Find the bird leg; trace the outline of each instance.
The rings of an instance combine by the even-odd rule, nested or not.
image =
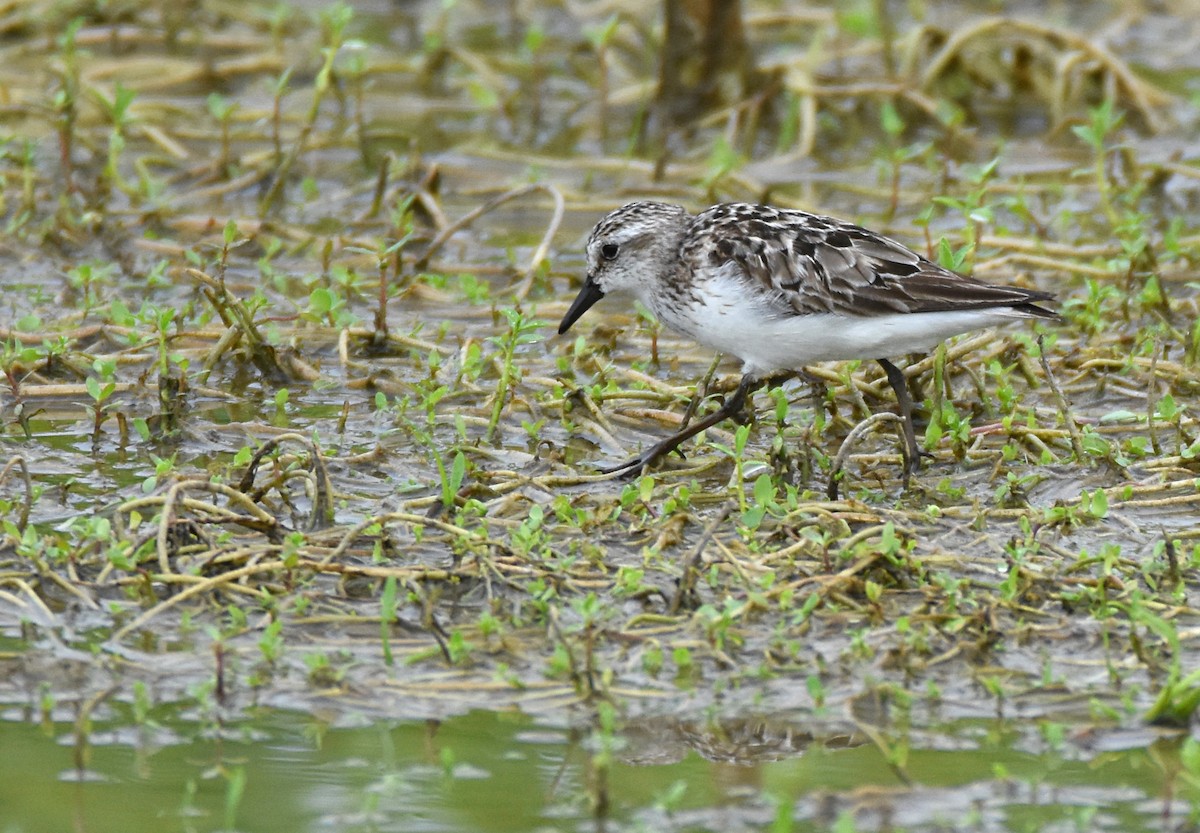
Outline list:
[[[918,443],[913,423],[913,411],[914,407],[903,372],[887,359],[877,359],[878,364],[884,369],[890,384],[896,395],[903,424],[903,433],[906,447],[905,476],[913,475],[919,467],[922,457],[932,457],[932,455],[922,449]]]
[[[681,431],[689,425],[701,402],[707,395],[714,376],[723,358],[722,354],[718,353],[714,357],[713,361],[689,402],[681,421]]]
[[[733,395],[716,411],[700,420],[689,425],[684,429],[656,443],[647,450],[618,465],[599,468],[602,473],[609,474],[619,473],[623,476],[634,476],[660,457],[671,452],[688,439],[716,424],[739,413],[743,407],[750,392],[759,386],[760,383],[748,375],[743,377]]]

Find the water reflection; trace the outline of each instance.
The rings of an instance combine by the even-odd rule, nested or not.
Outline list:
[[[11,833],[50,831],[249,830],[512,831],[550,828],[596,830],[731,830],[762,826],[781,814],[794,816],[795,829],[825,829],[847,816],[861,829],[949,829],[1020,830],[1060,821],[1096,823],[1122,830],[1160,830],[1163,819],[1194,812],[1200,793],[1186,775],[1197,744],[1181,738],[1124,735],[1125,748],[1093,752],[1094,743],[1030,751],[1028,736],[984,722],[959,727],[954,748],[907,748],[903,757],[909,784],[878,744],[859,732],[818,738],[798,724],[766,719],[707,724],[661,719],[632,722],[619,732],[612,764],[605,764],[593,732],[539,723],[517,714],[475,712],[455,719],[384,725],[344,718],[337,727],[308,715],[267,711],[252,720],[221,728],[165,719],[138,726],[92,726],[81,757],[76,740],[81,723],[35,723],[11,709],[0,724],[0,815]]]

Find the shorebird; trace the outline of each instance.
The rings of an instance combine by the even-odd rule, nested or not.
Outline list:
[[[557,328],[562,335],[594,304],[610,293],[631,293],[667,327],[715,350],[738,357],[743,363],[741,383],[720,409],[622,463],[600,469],[607,473],[637,473],[694,435],[740,412],[751,392],[767,380],[817,362],[873,358],[881,365],[898,400],[906,449],[906,476],[917,469],[922,453],[912,421],[913,404],[902,371],[886,357],[926,351],[951,336],[1020,319],[1057,320],[1057,313],[1037,305],[1054,297],[1043,291],[987,283],[947,270],[888,237],[839,219],[798,211],[744,203],[717,204],[693,216],[680,206],[657,202],[633,202],[610,213],[595,226],[586,244],[587,272],[586,281]]]

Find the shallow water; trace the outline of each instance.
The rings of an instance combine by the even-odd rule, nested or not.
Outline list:
[[[1082,829],[1160,830],[1186,821],[1185,807],[1197,799],[1196,785],[1178,774],[1181,740],[1136,733],[1105,749],[1045,726],[1042,739],[1012,721],[967,721],[912,736],[902,779],[879,748],[862,733],[820,739],[807,734],[802,723],[767,721],[712,726],[657,724],[627,727],[610,740],[614,760],[603,775],[596,766],[600,737],[505,712],[475,712],[445,721],[378,722],[345,717],[335,726],[315,715],[264,709],[224,725],[204,727],[160,711],[139,724],[93,724],[85,769],[74,768],[72,724],[28,722],[10,709],[0,724],[0,804],[8,833],[192,830],[386,831],[661,830],[730,831],[762,828],[783,812],[799,831],[831,829],[839,817],[855,817],[860,829],[967,829],[983,831]],[[603,795],[606,810],[593,809]]]
[[[428,3],[356,3],[323,98],[314,109],[332,6],[195,3],[181,20],[172,5],[22,3],[0,13],[0,216],[0,370],[0,798],[0,830],[837,830],[1195,830],[1200,758],[1188,702],[1199,661],[1200,283],[1197,21],[1187,5],[931,3],[898,7],[897,61],[909,82],[887,77],[880,27],[859,9],[749,2],[747,28],[776,91],[656,140],[647,110],[657,70],[658,8],[646,4]],[[849,448],[839,500],[825,497],[834,457],[857,425],[895,402],[871,363],[812,367],[817,380],[757,394],[752,426],[717,425],[650,476],[624,483],[594,472],[676,428],[713,357],[614,299],[599,305],[564,339],[553,333],[585,270],[580,244],[598,216],[636,197],[680,201],[763,200],[852,218],[987,278],[1053,290],[1066,320],[1044,327],[1045,367],[1029,327],[957,338],[943,356],[912,360],[942,434],[928,437],[933,459],[905,485],[894,436],[874,432]],[[928,83],[916,80],[956,35],[999,15],[1025,22],[978,39]],[[457,231],[426,259],[441,231],[499,194],[537,185]],[[598,36],[612,13],[607,120],[600,125]],[[1105,45],[1146,87],[1105,80],[1089,44]],[[1079,129],[1096,125],[1107,92],[1120,110],[1098,156]],[[1147,727],[1162,691],[1179,706],[1180,736]],[[735,361],[718,367],[705,408],[732,389]],[[382,262],[388,336],[374,339]],[[299,148],[272,205],[264,204],[290,150]],[[111,106],[119,82],[135,94],[124,117]],[[83,16],[73,55],[62,36],[75,15]],[[246,348],[260,336],[278,361]],[[529,268],[548,229],[546,260]]]

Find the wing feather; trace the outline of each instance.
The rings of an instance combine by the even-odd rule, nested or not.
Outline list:
[[[747,283],[747,290],[764,295],[769,306],[782,315],[832,313],[863,318],[898,313],[914,313],[1012,307],[1022,314],[1039,317],[1055,317],[1054,313],[1035,304],[1052,298],[1047,292],[990,284],[947,270],[891,239],[861,227],[819,215],[734,202],[716,206],[696,215],[680,249],[681,264],[695,276],[732,262],[737,263]]]

